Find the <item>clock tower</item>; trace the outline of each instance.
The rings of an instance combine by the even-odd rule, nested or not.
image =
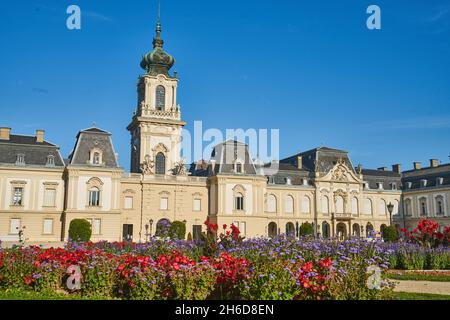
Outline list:
[[[181,112],[177,100],[177,91],[178,81],[177,77],[169,72],[176,60],[163,49],[164,42],[161,37],[161,27],[160,18],[158,18],[155,37],[153,41],[153,50],[143,57],[140,65],[145,70],[145,74],[139,77],[137,88],[138,96],[138,104],[132,120],[127,128],[131,134],[131,172],[136,173],[163,175],[175,174],[174,170],[180,162],[182,130],[186,123],[181,120]]]

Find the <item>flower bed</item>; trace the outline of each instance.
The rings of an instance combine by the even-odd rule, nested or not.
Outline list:
[[[223,226],[223,233],[217,237],[218,227],[207,223],[209,233],[199,242],[150,239],[149,243],[142,244],[128,243],[72,243],[61,249],[43,249],[36,247],[0,249],[0,291],[9,289],[48,293],[63,293],[83,297],[131,299],[248,299],[261,300],[284,299],[386,299],[392,295],[392,282],[386,279],[377,279],[377,273],[373,274],[368,270],[407,269],[435,269],[450,270],[450,250],[445,247],[430,248],[411,243],[387,243],[354,239],[344,241],[320,240],[309,238],[296,239],[282,236],[272,239],[259,238],[243,241],[236,227],[226,232],[227,226]],[[80,287],[69,285],[77,283],[77,279],[67,271],[70,266],[75,266],[81,270]]]

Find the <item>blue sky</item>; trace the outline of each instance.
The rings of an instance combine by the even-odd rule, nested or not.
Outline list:
[[[431,157],[447,162],[450,151],[450,1],[315,1],[281,0],[173,1],[162,0],[163,37],[166,42],[165,49],[177,58],[175,67],[181,80],[178,97],[188,129],[192,129],[194,120],[202,120],[204,128],[280,128],[281,156],[286,156],[322,145],[349,150],[353,163],[374,168],[401,162],[405,170],[411,168],[413,161],[422,161],[425,165]],[[139,66],[141,55],[151,50],[156,18],[156,0],[111,1],[103,0],[32,0],[26,1],[0,1],[0,126],[11,126],[14,133],[33,134],[36,129],[45,128],[47,139],[61,146],[62,154],[66,157],[73,147],[77,132],[95,122],[97,126],[110,131],[122,166],[129,169],[130,136],[126,130],[136,104],[136,84],[138,75],[143,73]],[[372,32],[366,28],[366,8],[371,4],[380,5],[382,12],[382,30]],[[78,4],[82,11],[82,31],[69,31],[66,27],[66,9],[71,4]]]

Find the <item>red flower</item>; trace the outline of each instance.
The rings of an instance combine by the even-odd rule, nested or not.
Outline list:
[[[26,276],[24,280],[24,282],[27,286],[31,284],[33,281],[32,277],[30,276]]]
[[[223,229],[226,230],[227,229],[227,225],[225,224],[223,224]]]

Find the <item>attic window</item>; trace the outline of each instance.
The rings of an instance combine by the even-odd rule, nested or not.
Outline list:
[[[422,179],[420,182],[421,187],[426,187],[427,185],[427,180],[426,179]]]
[[[377,186],[379,190],[383,190],[383,183],[382,182],[378,182],[377,185]]]
[[[239,174],[243,173],[242,163],[238,162],[236,162],[235,167],[235,172]]]
[[[90,156],[90,163],[93,165],[101,165],[102,163],[102,154],[101,150],[100,150],[96,148],[92,150],[91,149]]]
[[[406,188],[409,189],[413,188],[412,187],[412,182],[407,182],[406,184]]]
[[[438,177],[436,180],[436,184],[439,186],[442,186],[443,184],[443,178],[442,177]]]
[[[291,185],[292,183],[291,179],[292,178],[288,177],[285,179],[286,185]]]
[[[55,157],[52,155],[48,155],[47,158],[46,162],[46,166],[54,166],[55,164]]]
[[[391,190],[397,190],[397,185],[398,184],[394,183],[389,184],[391,185]]]
[[[17,157],[16,161],[16,165],[25,165],[25,155],[23,154],[18,154]]]

